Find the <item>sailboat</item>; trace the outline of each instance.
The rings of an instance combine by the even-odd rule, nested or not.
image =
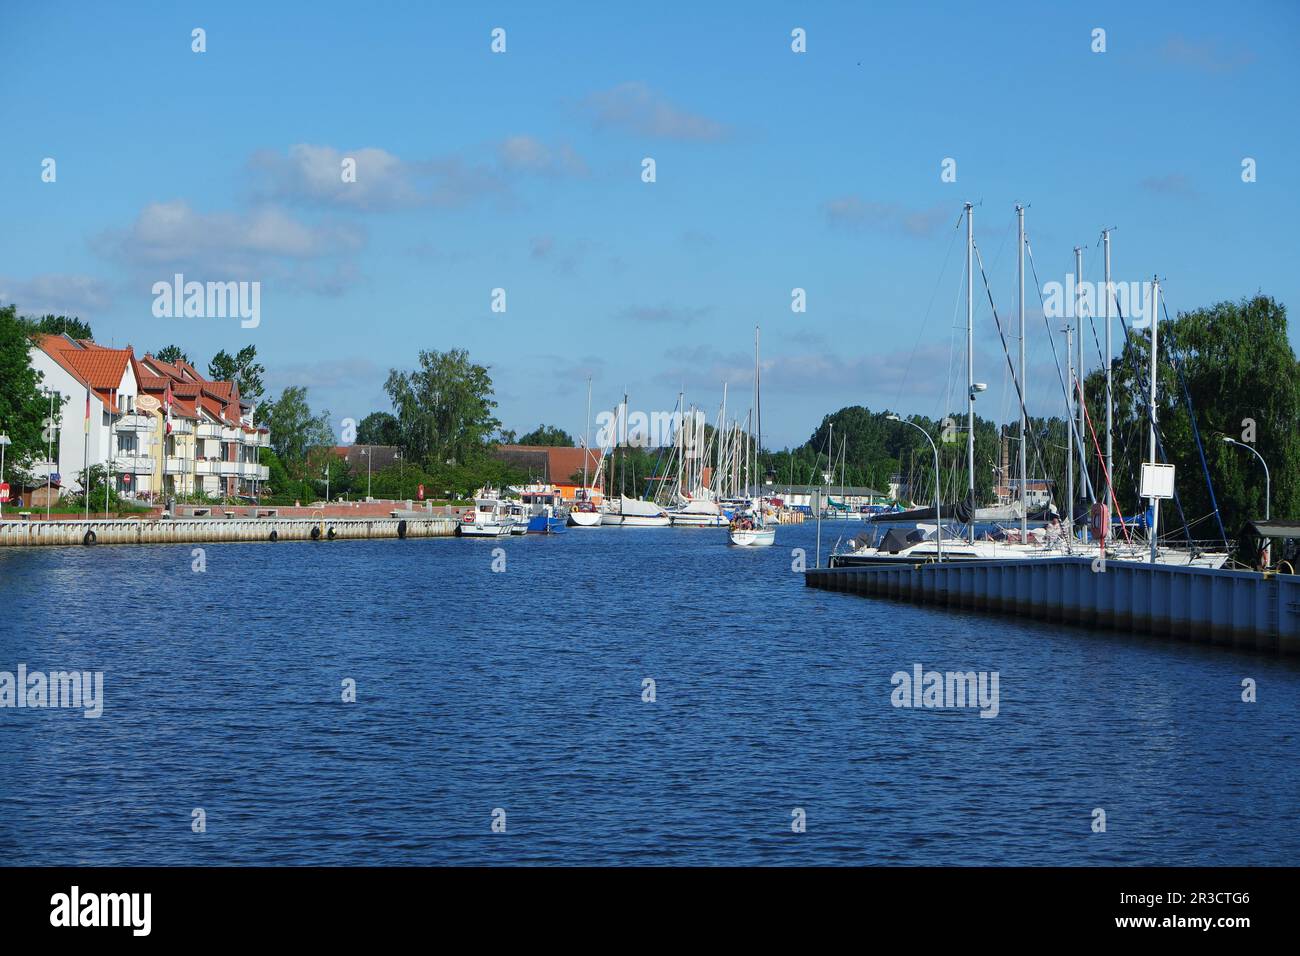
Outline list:
[[[760,494],[755,495],[755,489],[759,487],[757,475],[758,457],[761,451],[761,391],[759,355],[759,328],[755,328],[755,369],[754,382],[755,414],[755,438],[752,456],[747,452],[745,460],[747,508],[733,517],[728,532],[729,545],[745,547],[759,547],[774,545],[777,520],[766,513]]]
[[[577,492],[575,501],[568,513],[568,523],[576,527],[599,527],[602,523],[602,517],[594,502],[592,494],[593,486],[599,484],[605,457],[603,453],[594,478],[590,483],[588,479],[588,467],[591,456],[590,449],[591,395],[591,378],[588,383],[587,426],[583,441],[583,487]]]
[[[1228,560],[1226,553],[1158,546],[1157,537],[1159,498],[1149,497],[1149,551],[1126,532],[1124,539],[1114,535],[1109,516],[1114,507],[1111,474],[1112,397],[1109,379],[1111,358],[1109,295],[1106,299],[1107,443],[1103,467],[1109,493],[1107,499],[1094,505],[1090,531],[1097,543],[1091,548],[1074,535],[1074,502],[1075,434],[1078,430],[1079,471],[1087,493],[1092,491],[1085,466],[1084,437],[1088,425],[1082,391],[1084,368],[1081,351],[1077,378],[1074,368],[1070,325],[1065,328],[1069,384],[1067,388],[1067,506],[1064,524],[1054,516],[1045,528],[1028,528],[1025,384],[1024,254],[1028,246],[1024,231],[1024,206],[1017,206],[1019,224],[1020,332],[1020,378],[1017,384],[1020,400],[1020,500],[1012,517],[1020,522],[1019,531],[1008,531],[1003,540],[975,539],[975,524],[991,510],[974,508],[974,399],[985,387],[974,382],[972,350],[973,328],[973,233],[971,204],[967,203],[967,274],[968,470],[970,485],[966,504],[970,513],[965,538],[944,527],[936,512],[928,515],[936,524],[917,524],[915,528],[900,527],[872,529],[851,543],[849,552],[831,555],[831,566],[928,563],[937,561],[1042,559],[1103,553],[1106,560],[1218,568]],[[1157,465],[1156,415],[1157,409],[1157,345],[1159,280],[1153,281],[1150,362],[1149,431],[1151,467]],[[1110,290],[1110,239],[1108,230],[1103,232],[1106,254],[1105,289]],[[1082,273],[1081,250],[1076,249],[1076,274]]]
[[[637,498],[630,498],[621,492],[617,497],[607,496],[601,516],[601,524],[623,527],[666,527],[671,523],[667,510],[658,503]],[[618,410],[613,444],[617,446],[621,441],[626,442],[627,412],[628,401],[625,393],[622,404]]]

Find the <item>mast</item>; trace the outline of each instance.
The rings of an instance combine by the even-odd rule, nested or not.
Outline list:
[[[754,486],[756,492],[761,491],[759,478],[757,471],[761,447],[761,373],[759,359],[759,326],[755,327],[755,370],[754,383],[756,416],[755,429],[754,464]]]
[[[1150,382],[1149,431],[1150,460],[1152,465],[1157,464],[1157,437],[1156,433],[1157,413],[1157,379],[1158,333],[1159,283],[1157,275],[1153,277],[1150,348]],[[1159,520],[1159,500],[1153,496],[1148,500],[1151,512],[1150,543],[1150,562],[1155,564],[1157,553],[1158,526]]]
[[[1068,318],[1064,329],[1066,336],[1067,378],[1071,392],[1067,405],[1066,426],[1067,436],[1067,511],[1065,523],[1068,549],[1073,544],[1074,480],[1074,433],[1073,410],[1073,392],[1074,380],[1072,327]]]
[[[725,459],[725,448],[727,436],[726,412],[727,384],[724,380],[724,387],[722,401],[719,416],[719,424],[716,437],[718,443],[717,452],[717,472],[711,481],[713,486],[715,500],[720,500],[723,496],[723,485],[724,481],[723,470]]]
[[[1019,294],[1018,302],[1019,320],[1019,365],[1021,381],[1020,437],[1019,458],[1021,521],[1021,542],[1027,542],[1027,463],[1026,436],[1027,414],[1025,404],[1027,400],[1026,335],[1025,308],[1024,259],[1025,240],[1024,235],[1024,205],[1017,205],[1016,209],[1018,218],[1018,272]]]
[[[834,474],[833,451],[833,439],[834,421],[832,420],[829,425],[828,446],[828,470],[833,481]]]
[[[590,432],[591,410],[591,376],[588,379],[588,393],[586,430],[584,436],[584,463],[583,478],[584,494],[589,501],[591,496],[588,484],[588,466],[590,455]]]
[[[974,451],[975,419],[975,400],[973,360],[973,204],[968,201],[965,205],[967,224],[967,344],[968,392],[968,439],[967,444],[968,490],[971,512],[968,533],[970,544],[974,543],[975,529],[974,515],[975,503]]]
[[[1078,355],[1077,378],[1074,397],[1077,401],[1078,413],[1079,446],[1081,491],[1086,491],[1089,486],[1087,476],[1086,407],[1083,382],[1085,374],[1083,317],[1086,310],[1085,298],[1083,294],[1083,247],[1075,247],[1076,269],[1076,312],[1078,327]],[[1085,523],[1082,532],[1085,542],[1089,534]]]
[[[1110,228],[1102,232],[1104,251],[1104,309],[1106,368],[1106,440],[1105,463],[1107,479],[1107,498],[1108,518],[1114,506],[1113,485],[1113,405],[1112,372],[1113,357],[1112,344],[1112,322],[1110,314],[1111,286],[1110,241]]]
[[[689,473],[684,474],[685,460],[686,436],[684,432],[685,424],[684,391],[679,391],[679,399],[677,408],[678,418],[678,423],[676,439],[677,449],[677,495],[679,500],[683,497],[684,485],[684,480],[689,480]]]

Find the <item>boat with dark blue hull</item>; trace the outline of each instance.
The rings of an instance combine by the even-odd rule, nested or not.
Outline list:
[[[550,491],[546,492],[524,492],[521,496],[524,509],[528,516],[528,526],[527,530],[529,534],[557,534],[566,532],[569,514],[563,505],[563,500],[559,492]]]

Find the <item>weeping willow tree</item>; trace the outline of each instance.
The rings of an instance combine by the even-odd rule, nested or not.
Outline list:
[[[1225,436],[1253,447],[1267,461],[1271,476],[1271,513],[1274,518],[1300,518],[1300,365],[1288,340],[1286,307],[1262,294],[1235,302],[1226,301],[1161,321],[1158,332],[1158,421],[1164,461],[1176,465],[1176,485],[1182,510],[1194,538],[1213,539],[1220,535],[1213,513],[1215,499],[1228,537],[1237,535],[1246,521],[1264,516],[1264,476],[1258,460],[1246,450],[1224,442]],[[1130,329],[1112,368],[1115,432],[1113,477],[1119,506],[1129,514],[1145,505],[1138,499],[1140,463],[1149,457],[1149,332]],[[1089,411],[1102,443],[1105,418],[1105,370],[1097,369],[1085,381]],[[1094,481],[1105,488],[1099,467],[1093,466]],[[1175,507],[1170,507],[1171,534],[1176,528]],[[1207,469],[1212,482],[1214,498],[1204,475]]]

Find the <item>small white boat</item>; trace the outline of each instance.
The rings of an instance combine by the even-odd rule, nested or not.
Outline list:
[[[759,459],[762,447],[761,410],[761,366],[759,360],[759,329],[755,328],[754,413],[757,426],[752,450],[746,440],[745,456],[746,492],[743,509],[736,511],[729,524],[729,544],[742,547],[759,547],[772,546],[775,541],[777,518],[775,511],[758,495],[752,490],[757,484],[756,476],[759,470]]]
[[[501,537],[510,534],[514,523],[509,513],[507,503],[494,497],[475,498],[475,508],[464,513],[458,526],[458,532],[461,536],[478,537]]]
[[[599,527],[602,523],[602,514],[592,502],[588,500],[576,502],[569,512],[568,516],[570,525],[578,527]]]
[[[679,507],[668,512],[673,527],[723,527],[728,525],[729,520],[716,501],[706,498],[692,498]]]
[[[736,546],[747,547],[761,547],[774,545],[775,540],[775,526],[760,526],[748,528],[737,528],[733,524],[729,531],[729,543]]]
[[[617,499],[609,503],[611,507],[602,516],[602,524],[618,525],[624,527],[665,527],[670,525],[671,520],[666,510],[653,502],[629,498],[621,494]]]

